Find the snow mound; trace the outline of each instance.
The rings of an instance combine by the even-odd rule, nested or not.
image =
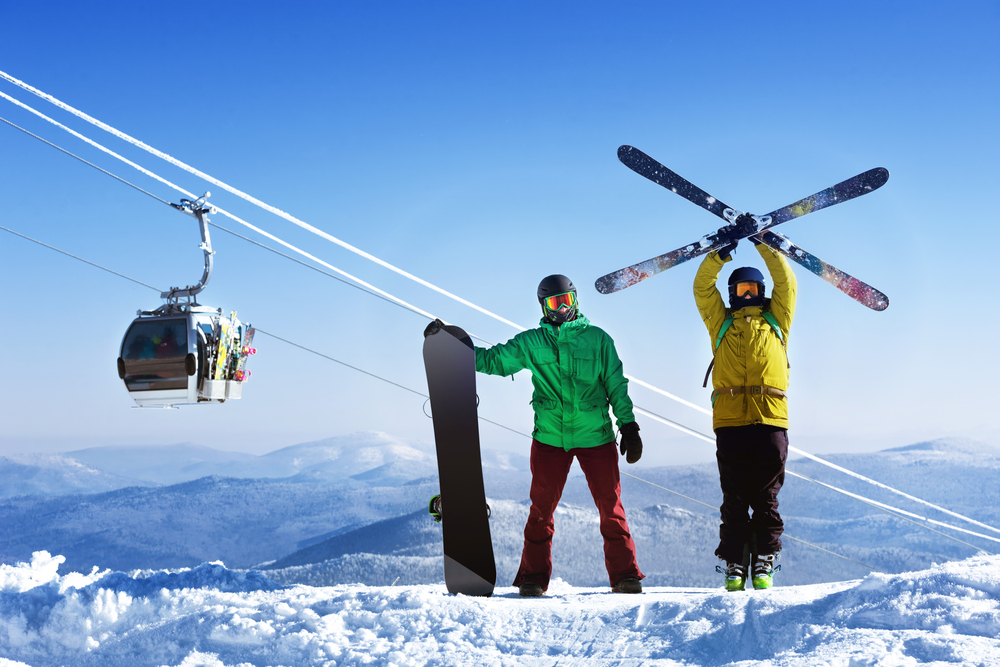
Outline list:
[[[678,664],[720,665],[756,662],[788,666],[926,663],[998,664],[1000,625],[1000,556],[981,556],[900,575],[873,574],[862,580],[805,586],[727,594],[719,588],[649,588],[641,595],[613,595],[606,589],[579,588],[554,579],[545,598],[521,599],[512,587],[499,587],[491,599],[447,595],[443,585],[373,587],[350,585],[320,588],[305,586],[279,587],[258,573],[230,571],[219,562],[176,573],[158,572],[143,576],[104,572],[58,576],[61,557],[38,551],[30,562],[0,568],[0,665],[106,665],[111,664],[231,667],[255,665],[433,665]]]

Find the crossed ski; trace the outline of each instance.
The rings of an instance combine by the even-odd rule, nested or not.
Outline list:
[[[756,243],[763,243],[806,268],[867,307],[880,311],[888,307],[888,298],[885,294],[844,272],[797,246],[785,237],[773,231],[772,228],[787,221],[872,192],[886,183],[890,174],[883,168],[874,168],[815,194],[763,216],[753,216],[753,228],[737,238],[748,238]],[[732,208],[707,193],[636,148],[625,145],[618,149],[618,158],[630,169],[716,215],[732,226],[743,212]],[[596,290],[604,294],[617,292],[676,265],[720,248],[723,244],[718,238],[720,229],[694,243],[601,277],[595,283]]]

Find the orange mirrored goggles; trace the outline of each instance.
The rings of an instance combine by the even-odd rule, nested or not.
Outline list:
[[[576,303],[576,295],[572,292],[547,297],[544,302],[547,309],[554,311],[558,311],[563,305],[569,308],[573,308]]]
[[[744,297],[748,293],[754,296],[759,295],[760,284],[753,281],[745,281],[737,283],[735,292],[738,298]]]

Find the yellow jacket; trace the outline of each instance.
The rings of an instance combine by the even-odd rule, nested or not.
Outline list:
[[[764,306],[748,306],[732,312],[734,320],[714,354],[713,389],[753,387],[768,387],[784,391],[788,389],[789,377],[786,349],[796,301],[796,279],[786,259],[765,244],[755,246],[766,263],[773,285],[769,290],[771,298]],[[788,429],[787,398],[748,390],[744,393],[732,392],[718,395],[713,404],[713,428],[759,424],[768,424]],[[713,348],[727,314],[726,304],[715,283],[724,264],[732,259],[721,260],[716,252],[710,252],[701,265],[694,280],[694,296],[700,314],[708,330]],[[785,346],[761,314],[766,309],[773,315],[784,335]]]

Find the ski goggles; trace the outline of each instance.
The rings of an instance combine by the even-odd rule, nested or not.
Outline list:
[[[760,292],[760,284],[754,281],[744,281],[736,284],[735,294],[739,298],[743,297],[748,293],[754,296],[758,296]]]
[[[548,297],[544,300],[545,307],[549,310],[554,311],[558,311],[563,305],[569,308],[573,308],[576,303],[576,296],[574,292],[570,292]]]

